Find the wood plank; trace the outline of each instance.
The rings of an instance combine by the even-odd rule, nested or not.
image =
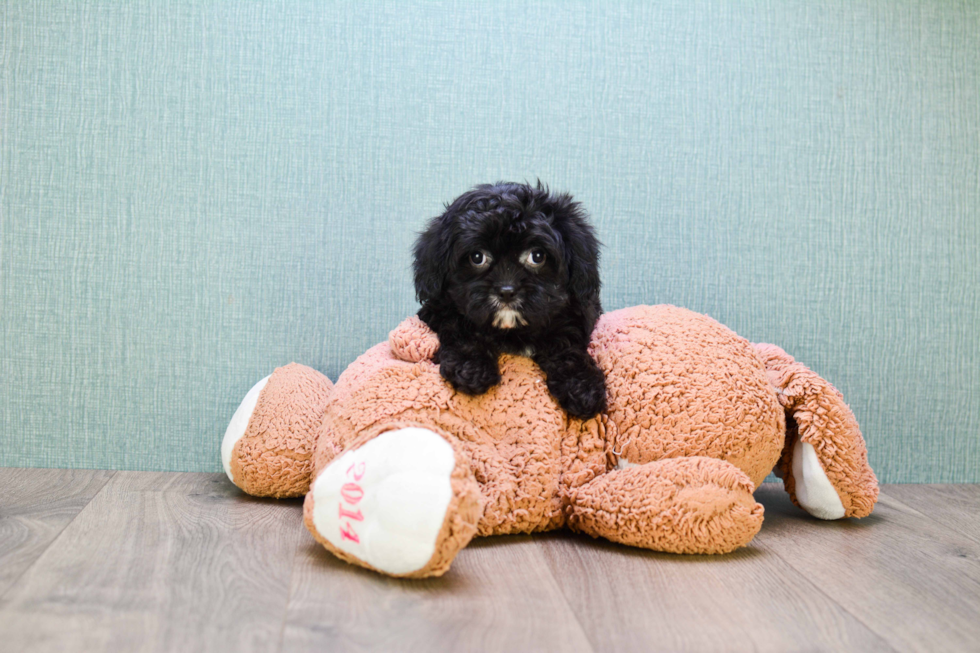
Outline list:
[[[532,651],[537,650],[588,651],[592,648],[549,572],[539,545],[530,535],[477,539],[458,555],[449,572],[441,578],[421,580],[398,580],[355,567],[336,559],[309,537],[296,561],[284,639],[283,651],[358,651],[383,650],[430,651]]]
[[[118,472],[0,601],[0,629],[6,650],[57,651],[109,650],[226,651],[272,650],[278,648],[288,592],[291,567],[302,532],[300,503],[249,498],[231,485],[222,474],[158,474]]]
[[[662,650],[685,651],[891,650],[886,643],[833,601],[815,589],[778,557],[751,546],[725,556],[686,556],[651,552],[564,532],[542,537],[547,561],[574,611],[596,649],[634,651]]]
[[[40,556],[113,475],[112,471],[86,470],[0,468],[0,598],[11,586]]]
[[[865,519],[828,522],[813,519],[790,503],[788,496],[779,489],[762,487],[755,496],[766,507],[766,523],[754,544],[780,557],[811,584],[843,606],[898,651],[958,651],[977,650],[980,633],[980,545],[930,519],[883,492],[874,513]]]
[[[960,485],[887,485],[882,488],[883,492],[945,526],[980,543],[980,484],[962,484]]]

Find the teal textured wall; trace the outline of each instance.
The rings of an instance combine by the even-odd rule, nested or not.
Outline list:
[[[2,203],[0,207],[0,465],[218,471],[218,441],[237,403],[253,382],[293,359],[335,376],[414,309],[409,250],[415,231],[447,201],[479,181],[538,179],[575,194],[590,210],[604,243],[605,308],[670,302],[710,314],[752,340],[778,343],[840,387],[857,415],[882,481],[980,482],[980,3],[938,1],[749,2],[686,0],[662,3],[499,2],[271,3],[158,1],[105,3],[7,2],[2,5]]]

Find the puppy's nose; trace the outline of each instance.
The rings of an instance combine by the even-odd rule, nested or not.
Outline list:
[[[499,296],[503,301],[507,302],[511,301],[514,297],[516,293],[514,286],[510,285],[504,285],[499,287],[497,291]]]

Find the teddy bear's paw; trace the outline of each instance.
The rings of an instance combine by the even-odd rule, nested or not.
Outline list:
[[[835,520],[845,517],[845,508],[836,490],[823,469],[813,445],[802,441],[797,434],[792,453],[792,471],[795,482],[795,497],[800,506],[814,517],[825,520]]]
[[[452,479],[456,463],[454,450],[446,440],[430,430],[419,427],[408,427],[385,432],[356,449],[346,452],[324,469],[314,483],[308,500],[307,523],[321,541],[325,540],[344,557],[392,575],[410,575],[430,565],[451,529],[447,524],[451,507],[456,507]],[[459,547],[473,537],[471,531]]]
[[[272,375],[268,375],[258,382],[247,392],[243,400],[233,415],[224,435],[221,446],[221,459],[224,470],[230,480],[234,483],[236,482],[231,469],[231,460],[234,448],[244,435],[251,419],[260,395]]]
[[[389,344],[392,354],[400,360],[417,363],[426,360],[432,360],[435,356],[439,349],[439,343],[438,336],[417,316],[411,316],[405,320],[397,327],[389,333]]]

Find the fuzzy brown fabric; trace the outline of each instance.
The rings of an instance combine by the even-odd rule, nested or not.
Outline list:
[[[308,491],[313,468],[314,434],[318,431],[333,385],[327,377],[313,369],[296,363],[291,363],[274,371],[260,395],[243,437],[235,444],[230,461],[230,468],[235,484],[250,495],[283,498],[303,496]]]
[[[452,476],[453,495],[430,562],[410,576],[442,574],[470,536],[534,532],[569,526],[586,533],[635,546],[682,553],[723,553],[748,543],[762,524],[762,507],[753,501],[751,493],[780,460],[786,461],[787,427],[799,424],[805,441],[813,444],[850,517],[869,513],[878,488],[853,416],[831,385],[778,349],[753,345],[709,317],[672,306],[640,306],[604,314],[594,330],[590,352],[607,377],[608,411],[586,421],[567,417],[547,390],[542,372],[529,358],[507,355],[500,357],[501,382],[481,396],[455,393],[431,359],[438,350],[438,338],[416,317],[409,318],[391,333],[388,341],[370,349],[347,368],[330,393],[318,429],[303,428],[307,442],[290,444],[307,453],[314,438],[313,478],[339,455],[389,430],[408,425],[431,429],[451,443],[457,461]],[[305,508],[307,526],[324,546],[351,563],[369,565],[335,549],[313,528],[311,494]],[[263,425],[273,424],[262,396],[255,412]],[[285,426],[296,421],[291,413],[275,423]],[[281,440],[269,426],[262,426],[267,438]]]
[[[606,441],[630,463],[640,464],[656,460],[686,456],[705,456],[729,461],[748,475],[755,486],[763,481],[780,457],[785,430],[785,419],[763,364],[750,343],[708,316],[673,306],[639,306],[603,314],[593,334],[591,352],[606,375],[609,404]]]
[[[684,457],[659,460],[635,467],[614,470],[573,491],[569,523],[574,530],[633,546],[675,553],[725,553],[747,544],[761,528],[764,507],[755,502],[752,495],[755,487],[744,473],[727,461],[702,457]]]

